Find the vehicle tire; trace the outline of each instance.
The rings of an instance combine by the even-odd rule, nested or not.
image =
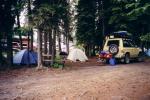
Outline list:
[[[113,44],[109,46],[109,51],[112,55],[116,55],[118,53],[119,49],[117,45]]]
[[[129,64],[130,62],[130,55],[129,54],[125,54],[124,62],[125,64]]]
[[[138,61],[139,62],[145,61],[144,60],[144,54],[141,52],[140,52],[137,59]]]
[[[102,59],[100,60],[102,63],[106,63],[106,59]]]

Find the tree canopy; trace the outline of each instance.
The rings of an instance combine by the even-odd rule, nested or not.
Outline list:
[[[133,35],[137,43],[140,44],[140,37],[143,35],[145,35],[150,32],[150,1],[148,0],[106,0],[100,0],[102,1],[96,0],[89,0],[91,1],[83,0],[79,0],[77,7],[77,14],[78,12],[77,19],[77,30],[76,34],[78,41],[87,45],[88,43],[94,45],[98,45],[102,47],[102,41],[100,41],[104,39],[104,36],[102,35],[106,35],[111,33],[115,31],[120,31],[122,30],[127,31]]]

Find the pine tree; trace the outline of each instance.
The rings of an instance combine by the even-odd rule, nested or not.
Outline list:
[[[94,36],[92,35],[95,35],[95,22],[96,4],[95,0],[81,0],[78,2],[77,11],[78,15],[77,16],[77,31],[76,36],[79,43],[81,43],[85,44],[87,56],[88,55],[92,54],[89,52],[91,52],[92,44],[94,44]]]
[[[35,7],[33,11],[34,11],[34,16],[33,21],[35,24],[35,25],[38,29],[42,29],[42,31],[40,31],[43,37],[43,34],[48,35],[47,37],[50,37],[47,39],[42,40],[46,42],[44,43],[46,43],[44,47],[45,47],[46,50],[47,48],[46,44],[47,45],[46,41],[49,41],[49,54],[52,55],[52,60],[51,65],[53,65],[55,56],[56,54],[56,35],[57,37],[59,33],[60,35],[59,36],[64,33],[62,30],[66,31],[64,32],[68,32],[65,28],[67,27],[68,29],[69,25],[69,21],[65,19],[69,18],[67,17],[68,9],[68,2],[65,0],[36,0],[34,3]],[[63,33],[60,34],[60,32],[61,32]],[[63,26],[61,26],[62,24]],[[63,27],[64,25],[65,27]],[[70,33],[66,33],[68,34]],[[46,35],[45,37],[46,38]]]

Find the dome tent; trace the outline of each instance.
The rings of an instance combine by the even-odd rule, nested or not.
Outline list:
[[[35,64],[37,64],[37,53],[33,52],[34,51],[29,51],[26,49],[19,51],[13,58],[13,64],[22,65]],[[28,55],[29,53],[29,57]]]
[[[76,49],[72,49],[69,54],[67,58],[67,59],[72,61],[75,62],[78,60],[82,62],[86,61],[87,60],[88,60],[87,56],[85,55],[85,51],[84,53],[81,49],[75,48]]]

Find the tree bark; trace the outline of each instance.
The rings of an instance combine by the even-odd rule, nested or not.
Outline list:
[[[89,55],[89,49],[88,51],[89,48],[87,44],[85,47],[85,52],[88,57]]]
[[[54,55],[55,51],[54,48],[55,50],[54,45],[54,41],[55,43],[54,37],[55,37],[54,33],[54,29],[52,29],[52,38],[53,36],[52,41],[52,56],[51,67],[54,63],[54,57],[55,53]]]
[[[91,58],[92,52],[91,54],[92,45],[89,45],[89,55]]]
[[[37,35],[38,41],[37,40],[38,44],[38,66],[36,67],[41,68],[42,66],[42,53],[41,55],[42,51],[41,52],[42,48],[42,38],[41,31],[39,30]]]
[[[54,45],[53,43],[54,49],[54,59],[56,56],[56,38],[57,30],[54,30],[54,36],[53,41]]]
[[[2,39],[1,32],[0,35],[0,67],[2,64],[2,48],[1,50],[2,46],[1,39]]]
[[[9,29],[6,31],[7,35],[7,55],[8,67],[11,67],[13,63],[13,56],[12,43],[12,31],[13,30]]]
[[[61,34],[59,32],[57,37],[58,39],[58,44],[59,52],[62,52],[61,45]]]
[[[44,54],[47,54],[47,33],[45,31],[44,36]]]
[[[28,68],[30,65],[30,59],[29,55],[30,47],[30,36],[28,32],[28,43],[27,47],[28,53],[27,52],[28,64]]]
[[[66,51],[69,55],[69,32],[67,30],[66,35]]]
[[[33,29],[31,29],[31,43],[30,41],[31,47],[31,51],[33,51],[33,39],[34,41],[33,33]]]
[[[95,56],[95,44],[94,46],[93,44],[91,50],[92,48],[91,52],[92,50],[92,56]]]
[[[31,13],[32,15],[31,5],[31,1],[33,0],[28,0],[28,12],[29,18],[28,16],[29,26],[32,22],[32,20]],[[33,50],[33,29],[31,28],[30,30],[31,42],[30,41],[31,46],[31,50]]]
[[[20,31],[20,17],[19,19],[20,15],[18,10],[16,11],[17,17],[17,24],[19,31],[19,35],[20,47],[21,51],[23,49],[22,42],[22,35]]]
[[[85,52],[86,50],[86,55],[89,56],[91,56],[91,45],[89,44],[87,44],[86,48]]]
[[[52,55],[52,30],[50,30],[49,37],[49,54]]]

